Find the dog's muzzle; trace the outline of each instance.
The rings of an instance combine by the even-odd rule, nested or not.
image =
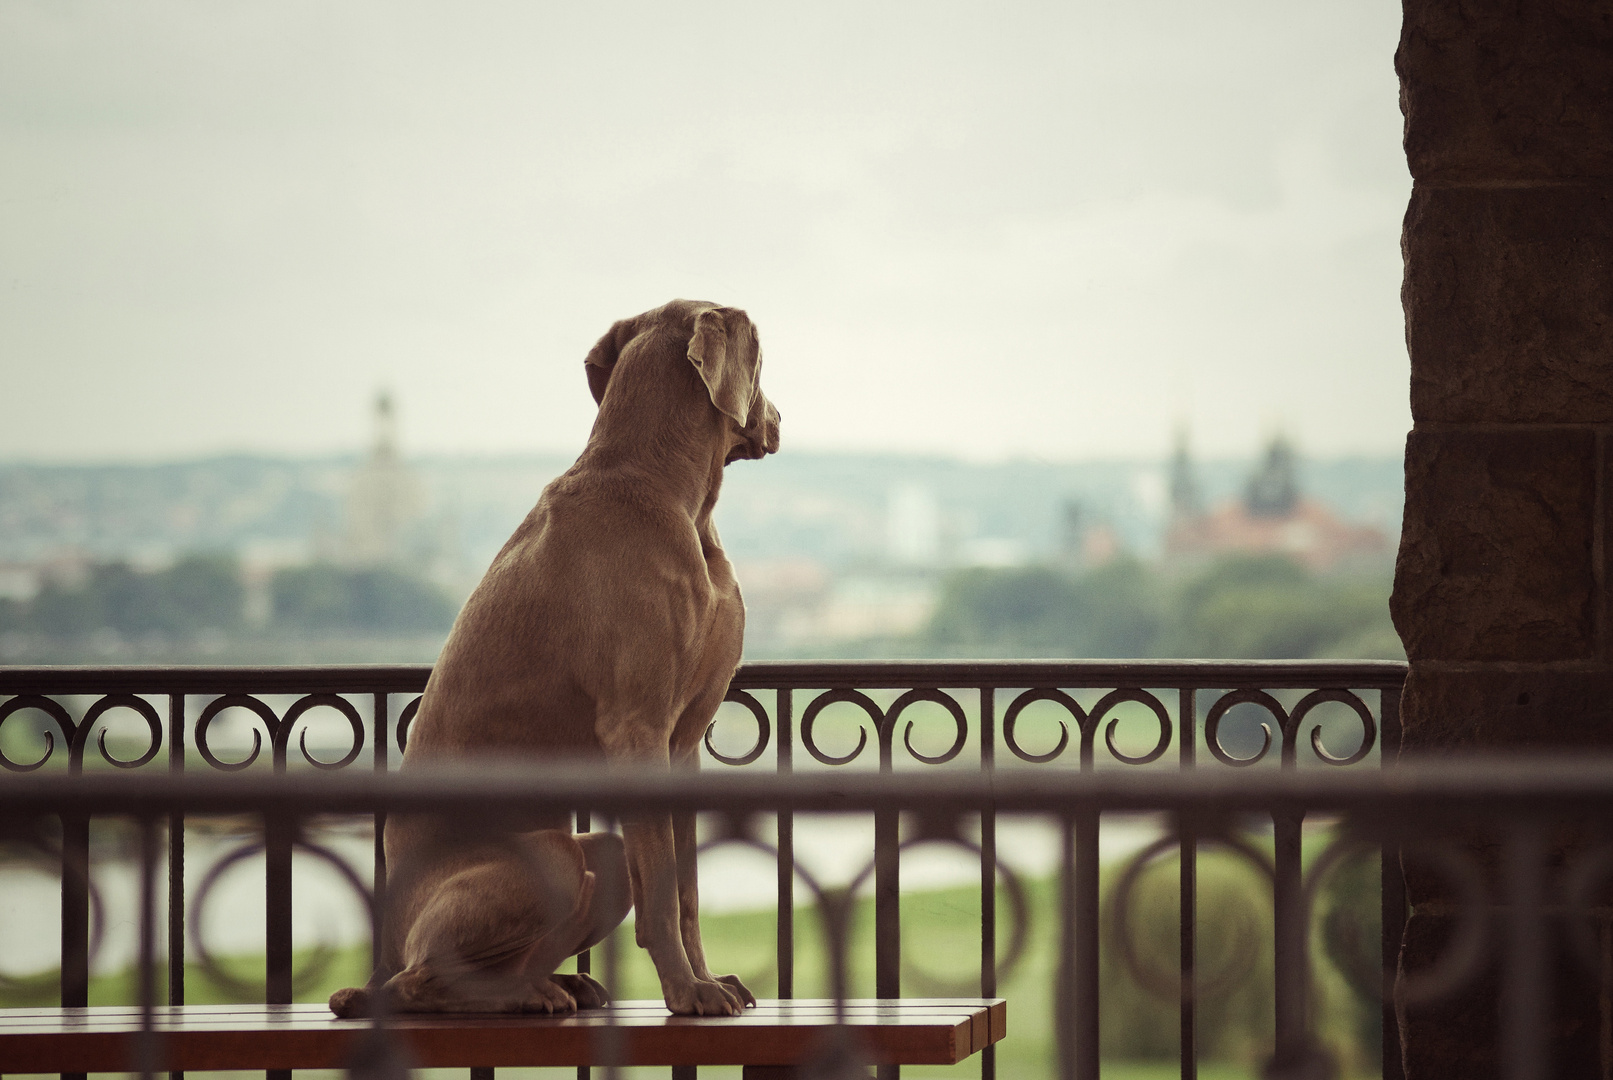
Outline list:
[[[770,401],[759,395],[759,401],[752,411],[752,422],[744,431],[744,441],[730,451],[725,464],[738,460],[759,460],[767,454],[777,452],[780,444],[780,414]]]

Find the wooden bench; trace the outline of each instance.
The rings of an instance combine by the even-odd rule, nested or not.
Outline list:
[[[820,1049],[834,1025],[833,1001],[816,999],[766,1000],[736,1018],[670,1016],[660,1001],[618,1002],[613,1033],[603,1010],[560,1018],[537,1016],[401,1016],[391,1023],[415,1066],[482,1068],[599,1065],[608,1051],[620,1065],[653,1066],[742,1065],[747,1080],[789,1076]],[[369,1023],[335,1019],[324,1004],[159,1006],[154,1013],[159,1070],[345,1069]],[[1006,1033],[1006,1003],[1000,999],[907,999],[846,1001],[844,1018],[865,1059],[873,1064],[953,1064],[1002,1039]],[[141,1021],[138,1007],[0,1009],[0,1073],[119,1072],[132,1070]]]

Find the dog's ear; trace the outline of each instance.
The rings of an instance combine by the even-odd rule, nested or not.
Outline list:
[[[746,423],[755,393],[760,359],[759,342],[753,325],[742,310],[731,308],[707,308],[697,313],[687,357],[699,372],[714,405],[723,413],[742,426]]]
[[[590,391],[597,405],[602,403],[611,372],[619,357],[622,339],[632,320],[619,320],[606,332],[585,357],[585,370]]]

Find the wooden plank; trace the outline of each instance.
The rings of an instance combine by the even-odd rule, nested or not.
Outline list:
[[[255,1023],[321,1022],[334,1020],[325,1005],[311,1003],[287,1005],[240,1004],[168,1006],[155,1006],[152,1012],[158,1023],[203,1023],[242,1019]],[[909,1019],[928,1016],[945,1017],[976,1014],[986,1007],[998,1008],[997,999],[851,999],[843,1005],[847,1016],[871,1017],[882,1015]],[[77,1026],[135,1021],[142,1014],[138,1006],[101,1006],[72,1009],[45,1007],[0,1009],[0,1026],[39,1023]],[[408,1014],[400,1018],[416,1024],[446,1023],[458,1025],[465,1020],[489,1024],[504,1023],[527,1024],[536,1019],[603,1022],[607,1014],[604,1010],[594,1010],[559,1018],[505,1014]],[[835,1003],[828,999],[798,999],[787,1001],[762,1001],[758,1007],[746,1010],[740,1019],[774,1016],[833,1016]],[[708,1022],[714,1018],[672,1017],[660,1001],[620,1001],[614,1009],[622,1018],[668,1021]]]
[[[1008,1029],[1006,1000],[996,999],[988,1006],[988,1015],[990,1019],[990,1029],[988,1045],[1001,1041],[1006,1038]]]
[[[567,1017],[414,1015],[395,1018],[391,1025],[420,1067],[570,1066],[597,1063],[611,1041],[628,1065],[791,1065],[810,1058],[834,1023],[834,1002],[820,1000],[766,1001],[737,1018],[671,1016],[660,1001],[623,1001],[611,1012],[597,1010]],[[161,1042],[161,1068],[183,1070],[345,1068],[368,1022],[336,1020],[322,1004],[158,1007],[152,1013]],[[842,1014],[871,1063],[953,1064],[1005,1034],[1006,1005],[999,999],[848,1000]],[[125,1007],[0,1010],[0,1072],[120,1071],[127,1068],[141,1020],[138,1008]]]

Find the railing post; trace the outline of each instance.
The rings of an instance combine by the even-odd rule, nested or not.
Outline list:
[[[266,1004],[290,1004],[292,1000],[292,857],[295,822],[282,813],[265,814],[264,829],[265,841],[266,957],[265,980]],[[291,1070],[266,1070],[266,1080],[291,1080]]]
[[[1196,836],[1191,822],[1179,815],[1177,825],[1180,839],[1179,858],[1179,962],[1181,987],[1179,1005],[1179,1051],[1181,1080],[1197,1080],[1196,1056]],[[1179,764],[1182,771],[1191,771],[1196,765],[1196,688],[1185,688],[1180,691],[1178,713]]]
[[[794,951],[794,881],[793,812],[781,809],[776,816],[777,845],[777,944],[778,998],[793,999]],[[793,770],[793,700],[790,688],[777,689],[776,708],[776,771],[786,775]]]
[[[591,832],[591,812],[585,809],[575,810],[575,833],[580,835]],[[576,971],[580,974],[592,974],[592,950],[586,949],[576,955]],[[586,1065],[576,1067],[578,1080],[591,1080],[591,1067]],[[615,990],[608,984],[606,989],[614,994]]]
[[[875,896],[875,996],[882,999],[900,998],[901,937],[900,916],[900,811],[879,809],[875,814]],[[888,721],[882,721],[880,773],[888,776],[893,770]],[[880,1065],[875,1068],[877,1080],[900,1080],[900,1065]]]
[[[1406,921],[1406,886],[1398,845],[1386,844],[1381,848],[1380,874],[1381,961],[1384,972],[1397,971]],[[1399,685],[1380,687],[1380,766],[1385,769],[1394,767],[1401,744],[1400,689]],[[1383,1080],[1404,1080],[1404,1061],[1393,993],[1383,995],[1381,1006],[1381,1073]]]
[[[891,809],[875,812],[875,997],[889,999],[900,998],[901,931],[900,926],[900,835],[900,813]],[[900,1073],[899,1065],[879,1065],[876,1069],[877,1080],[898,1080]]]
[[[1098,840],[1099,836],[1099,813],[1095,810],[1080,810],[1075,817],[1074,878],[1075,947],[1073,988],[1076,1017],[1075,1048],[1076,1080],[1098,1080],[1100,1065],[1100,965],[1099,954],[1100,932],[1099,917],[1100,897]]]
[[[89,818],[83,814],[62,813],[61,944],[60,991],[62,1007],[79,1008],[87,1007],[89,971]],[[86,1080],[85,1073],[61,1073],[61,1080]],[[76,773],[78,769],[76,762],[69,767]]]
[[[1073,981],[1075,934],[1074,836],[1072,823],[1067,819],[1061,822],[1057,938],[1058,948],[1055,963],[1055,981],[1053,1007],[1053,1030],[1059,1080],[1074,1080],[1074,1033],[1075,1027]]]
[[[1505,1080],[1541,1080],[1548,1075],[1548,1044],[1546,1025],[1552,1014],[1548,939],[1543,912],[1545,866],[1542,831],[1539,821],[1525,820],[1512,825],[1504,837],[1503,860],[1504,888],[1509,908],[1503,962],[1503,982],[1499,1002]]]
[[[1273,810],[1274,834],[1274,987],[1276,1060],[1281,1063],[1299,1063],[1308,1051],[1307,1028],[1307,1002],[1309,978],[1306,913],[1302,882],[1302,841],[1303,811]]]
[[[372,970],[381,963],[383,955],[383,941],[387,879],[387,866],[384,841],[386,813],[378,810],[374,815],[372,900],[381,917],[374,922],[372,929]],[[372,721],[372,763],[375,773],[385,773],[388,768],[389,695],[385,691],[373,694]]]
[[[160,1047],[154,1023],[156,987],[156,865],[158,857],[157,821],[143,815],[138,821],[140,859],[138,897],[138,963],[137,980],[141,1028],[135,1049],[135,1058],[142,1080],[152,1080],[160,1057]]]
[[[989,998],[997,995],[996,968],[996,821],[994,809],[982,809],[980,824],[981,874],[981,996]],[[979,689],[979,746],[981,770],[990,773],[994,768],[995,720],[994,687],[984,684]],[[986,1046],[981,1054],[981,1080],[996,1080],[995,1044]]]
[[[168,892],[167,929],[168,975],[167,1002],[173,1006],[184,1005],[185,999],[185,814],[176,812],[168,817]],[[186,696],[180,693],[170,694],[168,727],[170,772],[175,775],[183,774],[185,763]],[[170,1070],[168,1080],[183,1080],[183,1071]]]

